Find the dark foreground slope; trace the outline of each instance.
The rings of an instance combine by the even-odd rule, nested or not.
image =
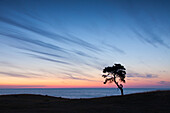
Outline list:
[[[54,113],[105,113],[155,113],[170,113],[170,91],[156,91],[154,92],[142,93],[126,95],[124,96],[115,96],[98,98],[88,99],[65,99],[61,98],[53,97],[38,95],[22,94],[24,95],[4,95],[0,96],[0,113]]]

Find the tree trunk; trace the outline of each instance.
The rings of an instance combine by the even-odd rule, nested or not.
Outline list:
[[[114,81],[118,88],[120,89],[122,97],[124,95],[123,91],[123,87],[118,84],[118,82],[116,82],[116,78],[114,74]]]
[[[121,88],[119,88],[121,91],[121,95],[124,95],[122,86]]]

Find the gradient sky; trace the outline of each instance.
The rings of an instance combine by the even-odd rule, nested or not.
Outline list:
[[[102,69],[106,66],[111,66],[115,63],[120,63],[126,67],[127,71],[126,83],[123,87],[157,87],[170,88],[170,35],[170,2],[165,0],[141,0],[75,0],[35,0],[0,0],[0,88],[48,88],[77,87],[117,87],[113,84],[103,85],[104,78],[101,77],[102,73]]]

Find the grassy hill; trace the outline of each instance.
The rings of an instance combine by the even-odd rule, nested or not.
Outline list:
[[[1,95],[0,98],[0,113],[124,113],[170,113],[170,91],[156,91],[152,92],[140,93],[126,95],[122,96],[112,96],[99,98],[83,99],[69,99],[54,97],[38,95],[27,94],[9,95]]]

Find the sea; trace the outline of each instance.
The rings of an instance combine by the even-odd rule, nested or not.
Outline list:
[[[21,88],[17,89],[0,89],[0,95],[17,94],[36,94],[52,96],[57,97],[68,98],[73,99],[88,98],[92,98],[103,97],[107,96],[120,95],[120,90],[117,88]],[[153,91],[162,90],[170,90],[170,88],[124,88],[124,94],[128,94],[137,93]]]

